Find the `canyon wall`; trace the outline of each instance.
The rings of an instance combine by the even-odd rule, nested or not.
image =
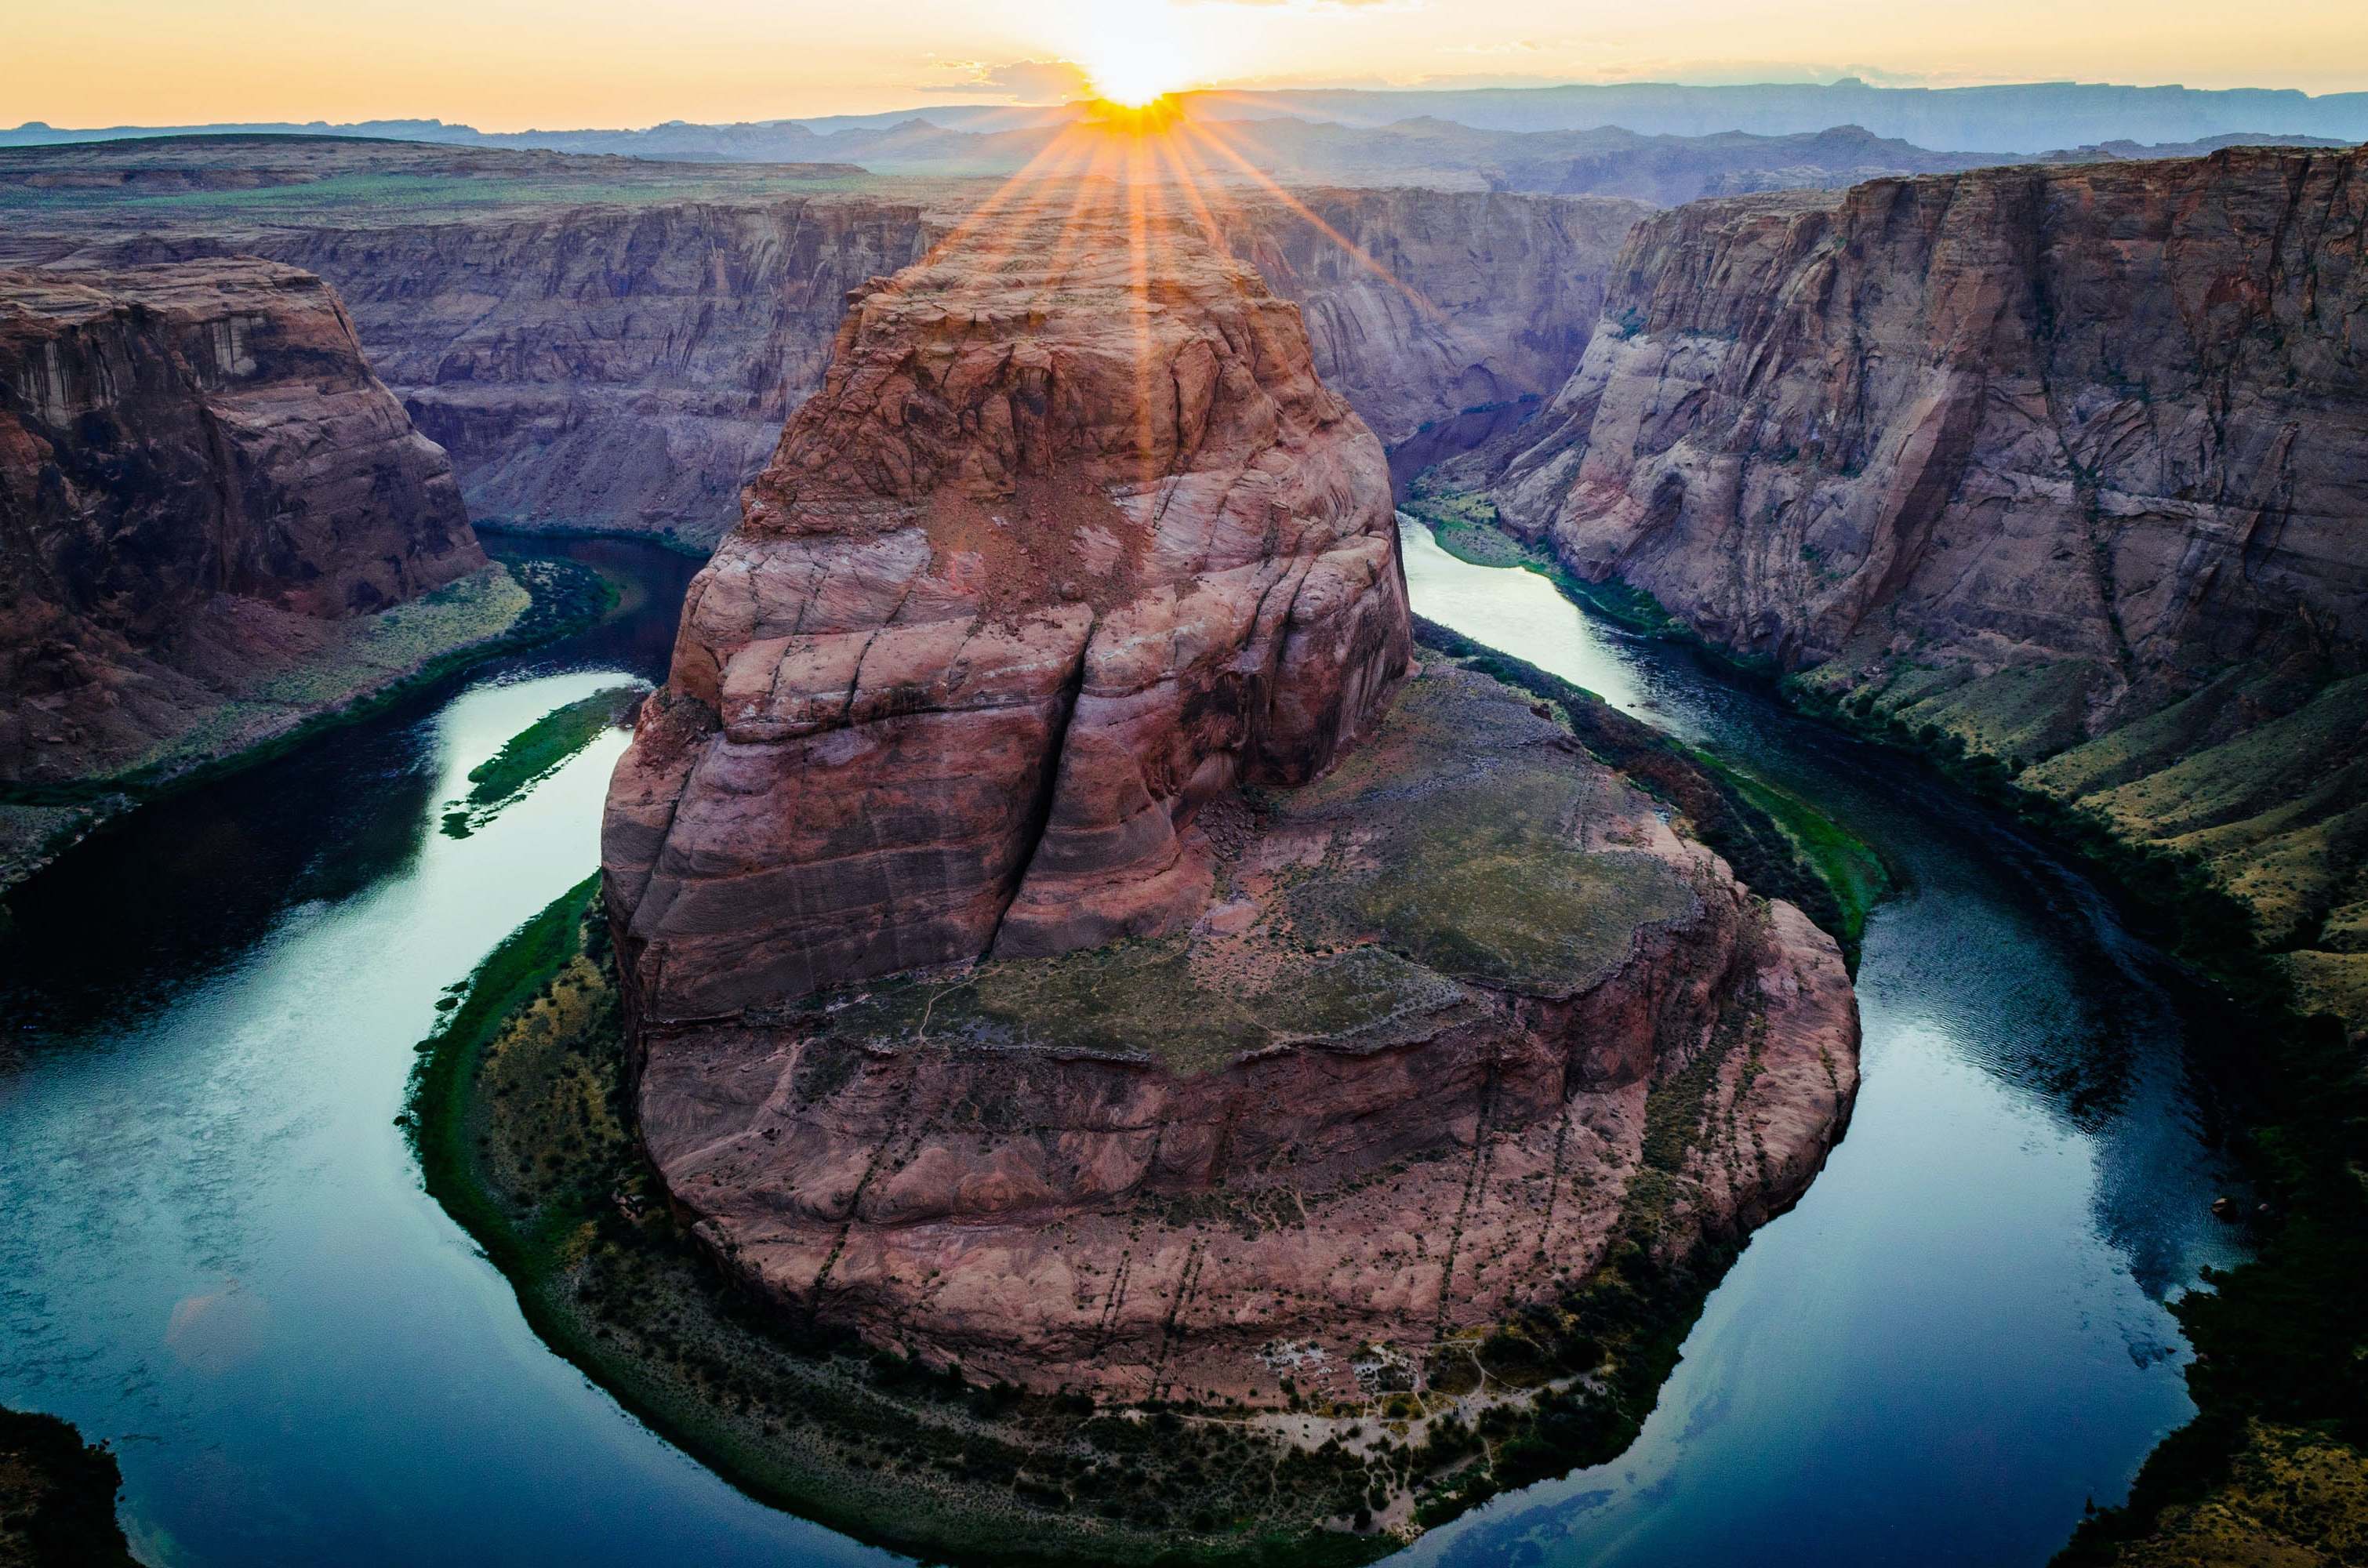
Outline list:
[[[446,638],[496,634],[523,608],[524,592],[488,564],[469,525],[450,464],[370,371],[338,298],[319,278],[272,262],[239,259],[105,270],[65,268],[0,273],[0,783],[20,794],[176,770],[229,753],[443,650]],[[401,608],[440,588],[439,603],[406,616]]]
[[[425,432],[450,449],[473,516],[519,526],[643,529],[710,545],[733,520],[739,487],[762,466],[788,413],[817,387],[848,292],[918,259],[959,221],[963,205],[848,195],[792,199],[768,204],[672,202],[642,207],[558,208],[482,222],[344,228],[330,221],[238,235],[236,244],[320,272],[344,292],[374,362]],[[1634,202],[1400,190],[1237,194],[1214,205],[1228,243],[1304,312],[1317,369],[1392,444],[1471,407],[1550,394],[1576,366],[1600,311],[1603,280],[1624,231],[1647,210]]]
[[[918,260],[942,228],[911,202],[819,197],[761,204],[668,202],[642,207],[555,206],[486,221],[346,228],[325,224],[270,231],[239,242],[319,273],[339,286],[374,363],[423,431],[450,452],[473,517],[517,525],[669,531],[700,545],[712,544],[735,516],[739,489],[760,466],[791,408],[816,387],[851,290]]]
[[[1502,517],[1588,577],[1640,586],[1713,642],[1800,672],[1809,690],[1998,763],[2135,837],[2203,856],[2253,907],[2272,940],[2359,954],[2368,926],[2357,745],[2368,578],[2367,153],[2240,148],[2197,159],[1875,180],[1838,198],[1799,194],[1703,202],[1656,217],[1631,235],[1582,367],[1521,438],[1491,491]]]

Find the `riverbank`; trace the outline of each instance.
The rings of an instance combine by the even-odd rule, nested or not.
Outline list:
[[[599,620],[618,606],[620,589],[599,573],[574,562],[545,559],[504,560],[405,605],[337,627],[336,645],[293,667],[265,672],[192,728],[129,769],[107,778],[0,790],[0,896],[110,820],[169,794],[257,766],[334,727],[352,723],[483,662],[573,633]]]
[[[666,1207],[629,1127],[624,1040],[596,877],[577,886],[507,938],[459,986],[446,1025],[424,1045],[406,1115],[427,1187],[510,1280],[525,1315],[543,1341],[655,1427],[752,1495],[879,1545],[975,1563],[1272,1562],[1327,1567],[1364,1562],[1396,1546],[1395,1538],[1321,1529],[1363,1506],[1367,1467],[1340,1452],[1305,1453],[1244,1422],[1167,1409],[1100,1415],[1082,1397],[1031,1398],[1004,1385],[985,1388],[806,1332],[731,1287]],[[1266,1495],[1276,1476],[1290,1478],[1296,1506],[1275,1510]]]
[[[0,1408],[0,1568],[138,1568],[115,1515],[121,1477],[113,1455],[100,1446],[85,1444],[74,1426],[55,1417]]]
[[[1474,564],[1528,568],[1570,598],[1637,631],[1680,640],[1840,731],[1918,757],[2095,875],[2138,930],[2190,968],[2199,997],[2223,1015],[2205,1069],[2228,1090],[2243,1126],[2231,1142],[2265,1207],[2244,1221],[2256,1248],[2252,1262],[2207,1275],[2208,1290],[2189,1294],[2171,1308],[2198,1356],[2186,1380],[2200,1414],[2149,1457],[2125,1506],[2092,1516],[2061,1559],[2078,1565],[2214,1561],[2205,1549],[2232,1516],[2259,1516],[2263,1476],[2289,1473],[2300,1450],[2318,1468],[2368,1464],[2368,1342],[2357,1307],[2357,1280],[2368,1277],[2368,1203],[2360,1176],[2368,1118],[2357,1018],[2308,1017],[2297,1004],[2293,960],[2265,941],[2257,917],[2198,857],[2125,836],[2112,819],[2021,783],[2023,768],[1967,745],[1954,731],[1910,722],[1895,710],[1738,663],[1618,588],[1582,584],[1558,563],[1498,530],[1486,502],[1422,485],[1403,508],[1428,524],[1445,551]],[[2287,1510],[2263,1530],[2290,1546],[2298,1562],[2353,1561],[2367,1521],[2356,1493],[2336,1490],[2325,1509]]]

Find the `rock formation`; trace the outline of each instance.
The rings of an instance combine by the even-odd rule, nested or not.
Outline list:
[[[2030,771],[2025,782],[2100,811],[2123,833],[2204,855],[2254,903],[2271,938],[2311,944],[2322,921],[2366,929],[2354,765],[2368,591],[2368,368],[2358,327],[2368,303],[2360,238],[2368,206],[2364,154],[2240,147],[2198,160],[2021,169],[1868,183],[1838,199],[1796,195],[1706,202],[1657,217],[1632,235],[1584,362],[1493,490],[1502,515],[1588,577],[1633,583],[1717,642],[1811,675],[1810,687]]]
[[[1065,205],[996,215],[923,265],[857,291],[822,390],[792,418],[736,529],[691,588],[668,686],[654,695],[612,783],[604,841],[606,889],[636,1045],[639,1125],[657,1171],[716,1253],[793,1312],[973,1372],[1121,1396],[1354,1392],[1378,1367],[1418,1381],[1431,1346],[1584,1278],[1622,1233],[1673,1256],[1749,1226],[1798,1194],[1839,1131],[1855,1080],[1856,1019],[1838,949],[1787,904],[1762,904],[1531,700],[1441,657],[1410,681],[1407,617],[1381,445],[1314,373],[1300,315],[1172,211],[1101,220]],[[1658,1085],[1676,1097],[1650,1150],[1645,1105]]]
[[[492,584],[443,452],[420,436],[368,367],[337,297],[316,277],[251,257],[101,272],[65,268],[0,273],[0,782],[18,790],[81,785],[184,767],[224,754],[435,654],[438,631],[496,632],[522,608],[524,595],[505,577]],[[391,638],[381,612],[467,577],[464,599]]]
[[[787,426],[773,462],[749,489],[743,523],[691,586],[669,684],[612,797],[605,861],[641,1003],[655,1017],[715,1013],[848,980],[985,955],[1033,956],[1178,928],[1196,915],[1211,883],[1210,849],[1190,829],[1199,806],[1243,783],[1304,781],[1371,722],[1409,657],[1405,593],[1380,446],[1312,373],[1298,313],[1177,226],[1154,232],[1159,286],[1147,295],[1121,228],[1065,226],[1053,214],[1007,214],[979,240],[854,298],[823,389]]]

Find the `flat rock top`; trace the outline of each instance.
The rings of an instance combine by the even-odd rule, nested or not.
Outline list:
[[[1246,1054],[1296,1046],[1357,1051],[1398,1045],[1485,1006],[1477,989],[1560,999],[1588,990],[1627,960],[1642,926],[1690,918],[1698,905],[1682,848],[1639,790],[1577,751],[1565,730],[1493,679],[1436,665],[1403,688],[1374,736],[1321,782],[1292,791],[1254,791],[1249,807],[1213,813],[1201,824],[1218,851],[1220,872],[1206,910],[1188,931],[1042,959],[983,962],[958,972],[915,976],[825,998],[822,1039],[847,1048],[885,1050],[952,1045],[1146,1058],[1185,1074],[1220,1067]]]
[[[318,277],[296,267],[255,257],[229,256],[155,265],[78,267],[72,265],[0,271],[0,322],[13,318],[34,328],[61,328],[104,319],[127,306],[137,306],[185,321],[207,320],[242,312],[268,312],[286,309],[291,298],[310,310],[330,298],[327,287]]]

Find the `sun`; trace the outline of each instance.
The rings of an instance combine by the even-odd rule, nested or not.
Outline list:
[[[1126,109],[1140,109],[1173,94],[1180,85],[1164,62],[1149,59],[1125,59],[1088,64],[1087,74],[1096,97]]]
[[[1192,67],[1187,43],[1165,4],[1106,5],[1098,7],[1091,32],[1076,57],[1095,97],[1125,109],[1144,109],[1190,85]]]

